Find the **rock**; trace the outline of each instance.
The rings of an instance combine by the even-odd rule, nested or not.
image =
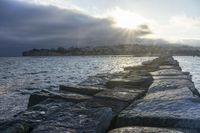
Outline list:
[[[183,79],[192,81],[192,77],[189,75],[179,75],[175,76],[154,76],[153,79],[155,80],[168,79],[179,79],[177,80],[182,79]]]
[[[36,105],[29,108],[25,111],[22,112],[17,115],[16,116],[15,118],[22,121],[26,122],[32,125],[33,128],[36,124],[37,125],[48,118],[48,117],[56,112],[58,112],[64,109],[65,108],[69,108],[75,105],[76,104],[69,102],[64,101],[66,100],[56,99],[48,99]]]
[[[123,101],[126,102],[130,103],[131,102],[140,98],[145,95],[145,90],[138,90],[122,89],[114,89],[110,90],[106,90],[98,93],[94,96],[98,98],[110,100],[110,99]]]
[[[195,90],[195,87],[193,83],[194,82],[189,81],[191,80],[183,79],[175,79],[171,78],[173,79],[164,79],[154,80],[154,81],[150,86],[148,92],[151,93],[149,92],[163,91],[171,89],[177,89],[181,88],[186,87],[186,86],[190,88],[194,88]]]
[[[142,65],[151,66],[163,66],[167,65],[174,66],[179,66],[179,64],[177,60],[173,60],[175,59],[172,57],[160,57],[153,60],[149,61],[147,61],[143,62]]]
[[[103,90],[105,90],[105,88],[96,87],[88,86],[67,86],[61,85],[60,88],[61,91],[65,91],[77,93],[88,95],[93,95]]]
[[[160,70],[153,72],[150,73],[154,76],[172,76],[183,75],[183,74],[180,70],[172,69],[162,69],[164,70]]]
[[[122,127],[124,128],[120,128],[109,131],[108,133],[186,133],[184,132],[172,129],[159,128],[147,127]]]
[[[174,69],[182,71],[180,70],[182,70],[181,67],[177,66],[172,66],[167,65],[163,66],[159,66],[160,71],[161,70],[166,69]]]
[[[68,92],[64,93],[57,91],[58,92],[54,91],[43,90],[39,92],[36,92],[32,94],[31,95],[29,99],[28,107],[30,107],[39,103],[49,98],[58,99],[63,99],[69,102],[74,102],[76,103],[84,101],[89,99],[92,98],[92,97],[85,95],[74,93],[72,93]]]
[[[162,127],[178,128],[199,129],[200,127],[200,99],[196,97],[194,97],[188,87],[183,87],[185,88],[173,89],[165,89],[165,91],[158,91],[147,93],[147,95],[142,99],[137,102],[132,104],[118,115],[116,127],[129,126],[141,126]]]
[[[0,127],[0,132],[3,133],[28,133],[32,130],[31,129],[30,125],[26,123],[19,120],[6,120],[8,121],[4,121],[2,122],[1,120]]]
[[[112,112],[111,108],[104,107],[94,108],[89,108],[85,106],[82,104],[78,104],[78,105],[71,107],[67,108],[63,108],[63,110],[56,112],[48,117],[48,118],[35,128],[33,130],[31,133],[60,133],[64,132],[75,133],[81,133],[85,132],[90,133],[105,133],[108,128],[109,128],[112,118]]]
[[[135,66],[125,67],[124,70],[127,71],[140,71],[144,70],[150,72],[157,70],[158,70],[158,67],[154,66],[149,66],[141,65],[139,66]]]
[[[86,102],[80,103],[83,104],[84,104],[88,107],[96,108],[101,107],[107,107],[112,108],[112,114],[113,118],[115,116],[120,112],[126,107],[130,104],[128,102],[124,102],[119,100],[110,99],[110,100],[99,98],[93,98],[95,99],[91,99]]]
[[[114,88],[118,86],[122,87],[120,86],[132,87],[136,86],[145,87],[151,84],[152,80],[152,78],[148,76],[132,76],[134,77],[130,77],[126,79],[123,79],[119,78],[113,79],[107,82],[106,86],[109,88]]]

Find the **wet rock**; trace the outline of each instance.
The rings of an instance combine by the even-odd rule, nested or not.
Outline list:
[[[192,81],[192,77],[189,75],[178,75],[176,76],[154,76],[153,79],[155,80],[168,79],[183,79]]]
[[[138,90],[122,89],[112,89],[110,90],[111,89],[100,92],[95,95],[95,97],[105,99],[110,100],[110,99],[123,101],[125,102],[129,102],[129,103],[140,98],[145,95],[145,90]]]
[[[69,102],[73,102],[76,103],[84,101],[89,99],[92,98],[92,97],[85,95],[74,93],[72,93],[68,92],[64,93],[57,91],[58,92],[54,91],[43,90],[39,92],[36,92],[32,94],[31,95],[29,99],[28,107],[30,107],[39,103],[49,98],[56,99],[63,99]]]
[[[126,71],[140,71],[144,70],[150,72],[158,70],[158,67],[154,66],[149,66],[142,65],[138,66],[134,66],[126,67],[123,69]]]
[[[110,100],[99,98],[96,98],[89,100],[86,102],[80,103],[86,105],[88,107],[96,108],[101,107],[107,107],[112,108],[112,114],[113,118],[115,116],[120,112],[126,107],[130,104],[128,102],[124,102],[119,100],[110,99]]]
[[[154,76],[172,76],[183,75],[183,74],[180,70],[172,69],[162,69],[164,70],[160,70],[153,72],[150,73]]]
[[[176,79],[170,78],[172,79],[164,79],[154,80],[154,81],[150,86],[148,92],[148,93],[153,92],[159,91],[163,91],[171,89],[177,89],[185,87],[196,89],[195,88],[194,83],[189,80],[185,79]]]
[[[48,118],[48,117],[56,112],[58,112],[64,109],[64,108],[68,108],[73,106],[76,104],[69,102],[64,101],[66,100],[56,99],[48,99],[38,104],[27,109],[27,110],[20,113],[15,116],[15,118],[24,122],[31,124],[33,128],[36,124],[37,125]]]
[[[109,132],[107,133],[187,133],[185,132],[184,132],[172,129],[159,128],[145,127],[122,127],[124,128],[120,128],[112,130]]]
[[[65,91],[77,93],[88,95],[93,95],[103,90],[105,90],[105,88],[98,87],[86,86],[67,86],[61,85],[60,88],[61,91]]]
[[[179,64],[177,60],[174,60],[174,58],[169,56],[168,57],[166,56],[164,57],[160,57],[150,61],[146,61],[142,63],[143,65],[152,66],[164,66],[168,65],[173,66],[179,66]]]
[[[166,69],[171,69],[182,70],[181,67],[177,66],[172,66],[167,65],[163,66],[159,66],[160,71],[161,70]]]
[[[170,89],[163,91],[158,91],[149,93],[142,99],[137,102],[132,104],[124,110],[118,115],[117,122],[117,127],[128,126],[142,126],[161,127],[182,128],[195,129],[199,129],[200,127],[200,99],[196,97],[193,96],[192,93],[188,87],[183,87],[185,88],[174,89]]]
[[[107,82],[106,86],[109,88],[114,88],[118,86],[128,86],[132,87],[134,86],[138,86],[142,87],[143,86],[147,86],[151,84],[152,80],[152,78],[148,76],[133,76],[125,79],[119,78],[113,79]]]
[[[64,109],[51,115],[48,118],[35,128],[33,130],[31,133],[53,133],[57,132],[60,133],[64,132],[75,133],[81,133],[85,132],[90,133],[105,133],[109,126],[112,119],[112,112],[111,108],[102,107],[96,108],[89,108],[83,105],[84,104],[80,104],[75,106],[67,108],[62,108]]]
[[[19,120],[8,120],[6,121],[1,121],[0,124],[0,132],[3,133],[28,133],[32,130],[31,129],[30,125],[26,123]]]

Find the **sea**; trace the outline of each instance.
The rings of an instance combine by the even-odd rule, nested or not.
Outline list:
[[[98,74],[108,74],[123,71],[123,67],[140,65],[144,61],[151,60],[156,57],[145,57],[123,56],[70,56],[62,57],[58,57],[0,57],[0,119],[7,119],[11,118],[16,114],[26,109],[27,107],[29,97],[31,93],[44,89],[54,90],[58,89],[59,85],[76,85],[87,79],[88,77],[97,75]],[[193,80],[195,84],[196,88],[200,90],[200,57],[184,56],[179,57],[173,57],[178,60],[183,71],[187,71],[191,73]]]

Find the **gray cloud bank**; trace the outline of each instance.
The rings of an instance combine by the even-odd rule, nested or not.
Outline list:
[[[148,26],[144,25],[138,26],[138,28],[130,32],[124,29],[118,28],[112,26],[114,21],[110,19],[98,19],[81,13],[73,10],[60,9],[56,7],[50,6],[43,6],[30,4],[12,0],[0,0],[0,56],[15,56],[20,55],[22,51],[34,48],[53,48],[61,46],[63,47],[78,46],[78,47],[85,46],[90,46],[103,45],[125,43],[129,43],[135,38],[151,33]]]

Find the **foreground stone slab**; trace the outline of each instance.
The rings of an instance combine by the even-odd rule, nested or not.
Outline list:
[[[13,119],[9,120],[1,121],[0,124],[0,132],[3,133],[29,133],[32,129],[43,121],[47,119],[48,117],[56,112],[58,112],[65,108],[68,108],[74,106],[74,104],[69,102],[66,102],[62,100],[50,99],[48,99],[32,107],[31,107],[25,111],[22,112],[16,115]]]
[[[61,91],[65,91],[77,93],[88,95],[93,95],[101,91],[105,90],[105,88],[98,87],[86,86],[69,86],[61,85],[60,88]]]
[[[145,97],[137,102],[132,104],[118,115],[116,127],[128,126],[143,126],[160,127],[181,128],[196,129],[200,129],[200,98],[198,97],[194,97],[192,93],[188,87],[184,87],[184,88],[175,89],[171,89],[163,91],[157,91],[148,93]]]
[[[67,92],[63,93],[58,91],[56,92],[45,90],[43,90],[39,92],[36,92],[32,94],[31,95],[29,99],[28,107],[30,107],[39,103],[49,98],[56,99],[61,99],[65,100],[69,102],[73,102],[76,103],[84,101],[92,98],[92,97],[85,95],[74,93]]]
[[[170,129],[160,128],[144,127],[123,127],[125,128],[120,128],[109,131],[108,133],[186,133],[181,131]]]
[[[27,109],[27,110],[20,113],[15,117],[18,120],[20,120],[24,122],[29,123],[33,128],[36,124],[37,125],[48,118],[49,116],[66,108],[69,108],[75,105],[74,103],[70,102],[66,102],[65,100],[57,99],[48,99],[38,104]]]
[[[130,103],[131,102],[140,98],[145,95],[146,90],[145,92],[145,90],[140,90],[136,89],[138,90],[122,89],[111,89],[107,90],[100,92],[95,95],[95,97],[109,100],[111,99],[116,100],[118,100]]]
[[[108,128],[110,125],[112,118],[112,112],[111,108],[102,107],[96,108],[89,108],[81,104],[68,108],[65,108],[61,111],[55,113],[51,115],[44,121],[41,124],[34,128],[32,132],[30,133],[64,133],[62,132],[76,133],[82,132],[89,133],[105,133]]]
[[[26,123],[19,120],[9,120],[5,121],[1,121],[0,124],[0,132],[3,133],[29,133],[31,130],[31,128],[29,124],[26,124]]]

